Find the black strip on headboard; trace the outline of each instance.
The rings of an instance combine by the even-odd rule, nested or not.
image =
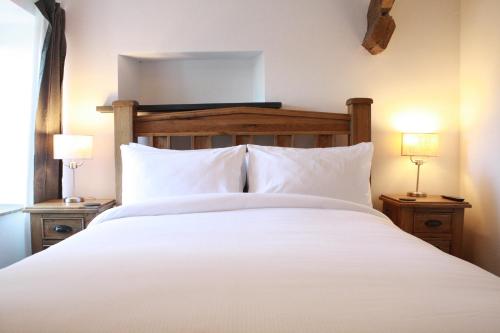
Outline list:
[[[238,107],[249,107],[268,108],[279,109],[283,106],[281,102],[250,102],[246,103],[213,103],[191,104],[177,104],[155,105],[137,105],[137,111],[148,112],[176,112],[189,111],[211,109],[225,108]]]

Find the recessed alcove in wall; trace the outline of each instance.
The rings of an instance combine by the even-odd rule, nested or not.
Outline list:
[[[264,61],[262,51],[243,51],[241,52],[197,52],[150,54],[134,54],[120,55],[118,61],[118,95],[120,99],[133,99],[138,101],[142,104],[174,104],[242,102],[265,102],[265,84]]]

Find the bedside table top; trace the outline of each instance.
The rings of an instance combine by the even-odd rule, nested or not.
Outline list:
[[[416,201],[403,201],[399,198],[411,198],[405,194],[382,194],[379,198],[380,200],[389,202],[395,205],[402,206],[423,206],[428,207],[435,206],[439,207],[460,208],[470,208],[472,207],[467,201],[459,202],[443,198],[439,195],[430,195],[426,197],[422,197],[416,198],[415,197]]]
[[[63,212],[92,213],[97,213],[110,208],[115,205],[115,199],[88,199],[87,201],[80,203],[66,203],[61,199],[55,199],[32,205],[24,208],[23,212],[34,213],[45,213],[57,211],[58,212]],[[99,203],[99,206],[87,207],[83,205],[86,203],[91,203]]]

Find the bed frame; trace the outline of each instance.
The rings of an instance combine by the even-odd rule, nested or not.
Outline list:
[[[146,112],[136,101],[120,100],[113,102],[112,107],[97,109],[103,112],[113,112],[114,116],[116,188],[116,203],[121,204],[121,183],[122,171],[120,145],[132,142],[137,142],[138,137],[147,137],[153,146],[159,148],[171,148],[172,138],[180,136],[190,137],[190,149],[212,148],[213,137],[220,136],[230,136],[232,145],[253,143],[258,136],[273,136],[272,146],[293,147],[297,146],[295,138],[301,135],[314,136],[313,147],[332,147],[342,145],[349,145],[371,141],[371,109],[372,99],[366,98],[351,98],[346,101],[347,113],[333,113],[252,107],[234,107],[214,109],[195,110],[183,112],[166,112],[159,106],[154,107],[155,112]],[[347,137],[343,144],[339,137]]]

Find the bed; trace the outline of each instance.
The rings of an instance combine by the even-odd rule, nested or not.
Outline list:
[[[478,267],[445,253],[397,228],[381,213],[366,205],[350,201],[308,194],[278,193],[201,193],[190,195],[175,195],[121,205],[98,216],[87,229],[52,247],[0,271],[0,332],[450,332],[498,332],[500,328],[500,279]],[[252,108],[238,108],[170,113],[145,113],[135,101],[114,102],[118,198],[122,203],[122,171],[120,145],[142,138],[160,148],[171,148],[174,136],[187,136],[191,148],[210,148],[217,135],[229,136],[232,145],[260,142],[259,135],[271,136],[271,144],[282,146],[297,145],[302,135],[314,135],[313,146],[352,145],[370,140],[370,99],[352,99],[347,101],[348,113],[343,114]]]

